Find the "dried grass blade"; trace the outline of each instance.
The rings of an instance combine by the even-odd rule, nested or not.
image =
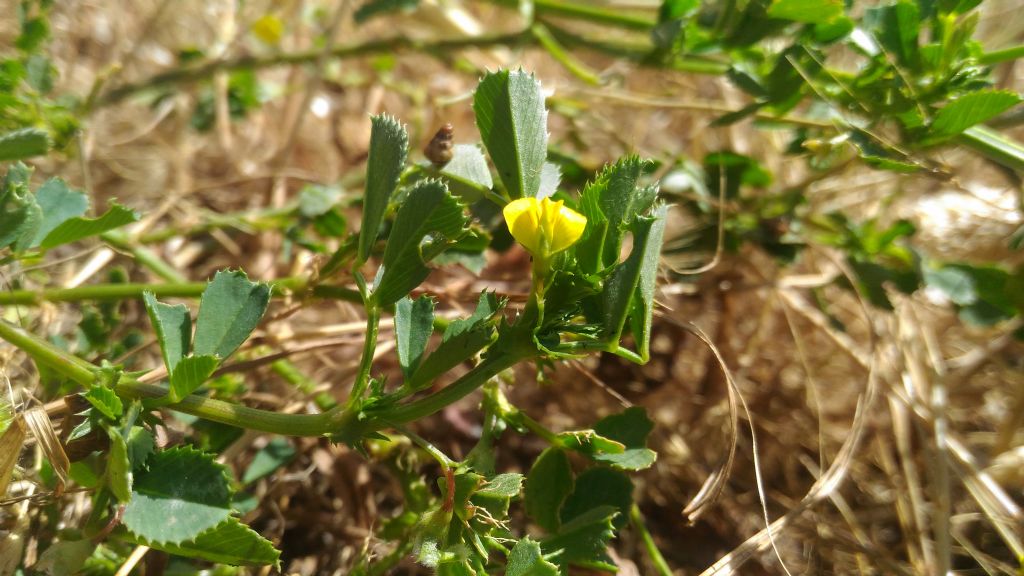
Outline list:
[[[62,485],[67,483],[70,463],[57,434],[44,408],[39,405],[23,413],[25,423],[32,432],[44,456],[53,468],[54,472]]]
[[[0,438],[0,499],[6,494],[14,469],[22,449],[26,434],[26,430],[22,414],[18,414],[14,418],[7,429]]]

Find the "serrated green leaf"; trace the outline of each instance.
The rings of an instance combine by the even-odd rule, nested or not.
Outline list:
[[[580,211],[587,219],[587,225],[576,247],[577,259],[585,272],[596,273],[618,262],[622,241],[629,225],[645,207],[642,201],[647,199],[646,195],[641,195],[638,183],[641,176],[650,166],[650,162],[641,160],[637,155],[622,157],[615,164],[607,165],[593,182],[585,187],[580,200]]]
[[[478,199],[481,189],[488,190],[493,187],[493,180],[486,159],[478,146],[474,144],[457,144],[452,148],[453,154],[452,159],[441,169],[441,173],[448,181],[453,193],[458,194],[468,202]]]
[[[43,238],[39,245],[42,249],[48,249],[100,234],[139,220],[139,214],[117,203],[112,203],[111,208],[101,216],[94,218],[75,217],[64,221]]]
[[[117,431],[109,430],[110,446],[108,456],[106,474],[106,483],[111,492],[120,503],[127,503],[132,497],[132,468],[130,463],[126,441]]]
[[[136,537],[145,540],[147,544],[176,545],[195,539],[203,533],[226,521],[230,516],[231,494],[225,468],[215,462],[213,456],[184,445],[151,455],[148,462],[148,470],[139,473],[135,479],[131,500],[125,508],[123,519],[124,526]]]
[[[615,506],[600,506],[588,510],[562,525],[557,533],[540,541],[542,550],[553,557],[560,566],[575,563],[586,563],[590,568],[599,567],[613,571],[617,568],[606,555],[607,544],[615,535],[614,522],[620,512]]]
[[[844,5],[842,0],[776,0],[768,7],[768,17],[814,24],[830,22],[844,15]]]
[[[250,282],[243,271],[222,272],[217,273],[203,293],[200,304],[194,340],[194,354],[199,355],[216,355],[222,360],[227,358],[248,338],[259,322],[265,312],[270,299],[270,289],[267,284]]]
[[[490,479],[482,486],[478,489],[477,494],[480,494],[505,498],[516,498],[522,490],[524,478],[522,474],[514,473],[505,473],[496,476]]]
[[[633,484],[626,474],[609,468],[595,467],[585,471],[576,478],[575,489],[566,500],[561,510],[561,520],[563,525],[595,508],[612,505],[619,513],[614,522],[615,528],[620,528],[626,524],[633,501]]]
[[[9,168],[4,178],[0,194],[0,249],[13,244],[15,251],[21,251],[29,247],[42,220],[42,212],[29,188],[29,180],[33,170],[19,162]]]
[[[218,356],[206,355],[188,356],[181,359],[169,377],[169,384],[168,398],[171,403],[177,403],[190,394],[205,382],[215,371],[220,361]]]
[[[140,426],[133,426],[130,431],[126,441],[129,460],[131,464],[131,470],[136,471],[142,469],[145,465],[148,458],[154,452],[155,446],[155,440],[151,432]]]
[[[650,467],[655,461],[657,456],[655,452],[646,447],[646,439],[655,424],[648,417],[644,409],[640,407],[631,407],[619,414],[612,415],[602,419],[594,427],[595,432],[604,437],[617,441],[625,446],[625,450],[619,453],[599,453],[593,456],[595,460],[607,463],[619,469],[632,470],[640,470]]]
[[[51,178],[36,191],[36,201],[41,208],[43,217],[31,246],[38,246],[47,235],[64,222],[72,218],[79,217],[85,214],[89,206],[89,201],[84,193],[70,189],[63,180],[58,178]]]
[[[559,574],[558,567],[545,559],[542,554],[540,544],[527,537],[518,541],[508,556],[506,571],[506,576],[555,576]]]
[[[490,320],[505,306],[506,300],[497,296],[495,292],[484,291],[480,295],[476,306],[472,315],[467,318],[460,318],[451,321],[443,333],[442,340],[447,341],[473,329]]]
[[[121,400],[114,391],[105,386],[94,386],[82,395],[94,408],[110,420],[115,420],[119,419],[123,412],[123,404]]]
[[[634,296],[630,318],[631,328],[640,358],[644,362],[648,362],[650,350],[650,338],[653,314],[655,290],[667,216],[667,206],[663,205],[654,209],[652,216],[654,220],[646,236],[646,240],[641,257],[638,285]]]
[[[291,442],[284,438],[274,437],[263,448],[258,451],[242,477],[242,484],[246,485],[268,476],[292,460],[296,454],[295,449]]]
[[[143,300],[151,322],[156,332],[161,350],[165,366],[169,374],[173,373],[178,363],[189,351],[191,339],[191,316],[188,308],[185,304],[171,305],[159,303],[151,292],[145,291],[143,295]]]
[[[367,174],[358,249],[358,262],[362,263],[366,261],[375,242],[388,204],[395,190],[405,163],[408,151],[408,136],[404,127],[393,117],[384,114],[371,117],[371,135],[367,168]]]
[[[425,180],[417,183],[410,191],[397,213],[375,282],[372,297],[379,306],[389,306],[418,286],[429,274],[428,262],[458,240],[466,231],[467,218],[463,207],[449,192],[442,182],[435,180]]]
[[[504,305],[504,300],[498,298],[494,293],[484,292],[481,296],[473,315],[466,319],[458,319],[451,322],[444,332],[441,343],[408,379],[408,386],[415,390],[419,390],[433,382],[437,378],[459,364],[473,357],[494,340],[496,334],[495,319],[496,314]]]
[[[557,532],[561,523],[559,514],[563,504],[573,489],[573,476],[568,457],[565,452],[556,448],[547,448],[535,461],[526,478],[524,490],[524,505],[527,513],[534,522],[549,532]]]
[[[355,22],[361,24],[374,17],[394,12],[403,11],[410,11],[416,8],[419,4],[420,0],[366,0],[356,11],[354,15]]]
[[[627,318],[633,306],[633,300],[641,286],[640,279],[645,272],[650,273],[652,269],[656,271],[657,259],[660,254],[662,235],[664,228],[664,213],[659,217],[641,217],[634,221],[631,227],[633,238],[633,245],[630,254],[625,261],[616,267],[607,281],[602,295],[604,312],[603,316],[604,336],[606,342],[617,343],[621,335]]]
[[[269,540],[264,538],[234,517],[230,518],[201,533],[191,540],[177,543],[151,541],[131,532],[115,532],[116,536],[133,543],[140,544],[175,555],[199,559],[236,566],[251,566],[278,565],[280,553]]]
[[[515,71],[503,70],[486,74],[479,84],[474,95],[473,106],[482,140],[509,195],[513,198],[536,197],[540,189],[541,175],[547,149],[547,113],[540,84],[533,75],[520,70]]]
[[[400,366],[406,378],[416,371],[433,330],[434,310],[435,302],[433,298],[426,296],[422,296],[416,300],[412,300],[408,297],[404,297],[396,303],[395,310],[396,347]]]
[[[960,97],[952,101],[937,112],[931,125],[931,131],[934,136],[941,138],[954,136],[975,125],[986,121],[1008,110],[1021,102],[1021,97],[1014,92],[1003,90],[980,90]]]
[[[50,141],[47,131],[35,128],[24,128],[0,135],[0,162],[18,160],[35,156],[46,154],[50,146]]]

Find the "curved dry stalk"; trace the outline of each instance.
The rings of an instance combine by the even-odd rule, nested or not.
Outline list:
[[[787,575],[792,576],[776,545],[767,506],[757,438],[752,414],[717,346],[711,340],[700,328],[690,323],[684,323],[667,316],[661,317],[691,333],[708,346],[718,362],[727,381],[730,413],[728,436],[729,452],[723,463],[708,477],[699,492],[683,510],[683,514],[692,525],[719,497],[724,489],[728,477],[734,463],[738,431],[738,406],[742,407],[748,421],[751,437],[755,482],[765,522],[769,542],[780,564]]]
[[[690,323],[685,323],[657,311],[660,318],[693,334],[708,346],[718,362],[728,383],[729,418],[726,433],[726,443],[729,447],[728,452],[705,481],[697,493],[684,508],[682,512],[688,523],[692,525],[717,501],[724,488],[734,463],[737,443],[739,411],[736,387],[729,369],[718,349],[702,330]]]

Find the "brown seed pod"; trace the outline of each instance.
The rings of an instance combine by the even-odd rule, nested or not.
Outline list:
[[[433,163],[435,167],[440,168],[447,164],[453,158],[453,147],[454,129],[452,124],[448,123],[439,129],[431,140],[424,149],[424,156]]]

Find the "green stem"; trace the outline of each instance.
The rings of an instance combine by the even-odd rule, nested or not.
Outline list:
[[[94,382],[98,369],[91,364],[64,351],[11,323],[0,320],[0,338],[24,351],[38,361],[54,369],[59,373],[84,386],[89,386]]]
[[[530,28],[534,35],[543,48],[570,73],[586,83],[597,86],[602,83],[598,75],[564,49],[551,34],[549,30],[541,23],[536,23]]]
[[[109,245],[118,250],[128,252],[136,262],[149,269],[158,276],[171,283],[187,283],[188,279],[176,269],[165,262],[151,250],[142,245],[137,239],[130,239],[126,234],[116,231],[110,231],[100,235],[101,239]]]
[[[999,132],[990,129],[982,125],[978,125],[967,129],[956,138],[959,143],[972,149],[990,160],[1019,172],[1024,172],[1024,145]]]
[[[652,19],[581,3],[566,2],[559,0],[533,0],[535,14],[539,16],[557,16],[613,26],[631,30],[648,31],[655,26],[656,22]],[[518,0],[491,0],[492,3],[514,9],[518,8]]]
[[[662,555],[646,525],[644,518],[638,506],[634,504],[631,509],[630,514],[630,519],[644,543],[645,548],[659,576],[672,576],[672,571]]]
[[[362,353],[356,378],[346,404],[346,409],[352,409],[358,406],[369,383],[371,369],[375,352],[379,329],[380,309],[375,302],[369,300],[365,303],[367,314],[367,325]]]
[[[193,83],[209,79],[219,72],[227,72],[241,70],[255,70],[272,67],[310,63],[319,60],[324,54],[323,49],[315,48],[306,51],[278,54],[262,57],[250,56],[210,61],[198,65],[181,67],[156,75],[137,83],[125,84],[104,93],[94,101],[93,109],[110,106],[141,92],[180,84]],[[529,30],[510,34],[470,37],[428,42],[407,37],[398,37],[367,42],[362,44],[336,47],[328,52],[328,56],[334,58],[348,58],[381,54],[391,54],[402,51],[410,51],[428,53],[444,53],[465,48],[480,48],[502,45],[518,45],[531,40]]]
[[[1019,45],[1008,48],[984,53],[978,59],[978,63],[982,65],[990,65],[1015,60],[1020,58],[1024,58],[1024,45]]]
[[[88,285],[79,287],[37,290],[16,290],[0,292],[0,305],[37,305],[43,302],[71,302],[89,300],[105,301],[140,298],[144,291],[149,291],[159,298],[169,298],[173,297],[188,298],[200,297],[207,286],[207,282],[186,282],[182,283],[154,284],[129,283]],[[341,300],[360,304],[361,299],[357,291],[347,287],[332,285],[317,285],[312,288],[311,296],[319,298]],[[286,291],[297,292],[305,290],[308,286],[306,278],[292,277],[270,281],[274,297],[282,297]]]
[[[529,354],[497,351],[500,342],[491,347],[492,353],[472,370],[440,391],[423,398],[389,410],[374,419],[381,423],[374,426],[376,430],[388,424],[405,424],[433,414],[464,397],[483,385],[491,378],[521,361],[529,358]]]
[[[177,403],[164,407],[172,410],[189,414],[213,421],[242,428],[276,434],[292,436],[321,436],[332,431],[330,418],[325,414],[287,414],[252,408],[238,404],[190,394]],[[117,388],[118,394],[127,397],[144,399],[165,396],[167,392],[166,388],[157,385],[142,383],[123,377]]]

